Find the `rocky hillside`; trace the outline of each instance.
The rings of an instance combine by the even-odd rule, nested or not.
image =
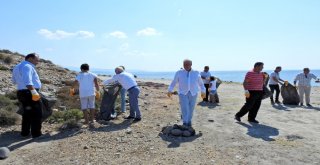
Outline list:
[[[50,61],[49,60],[41,59],[40,63],[37,66],[37,70],[41,80],[42,84],[43,84],[42,91],[51,93],[52,94],[56,94],[57,91],[61,88],[65,86],[70,84],[74,79],[76,75],[76,72],[75,72],[54,64]],[[0,94],[4,94],[13,92],[16,88],[15,87],[12,83],[11,81],[12,75],[12,70],[15,65],[24,60],[25,55],[20,54],[18,53],[14,53],[8,50],[0,50],[0,76],[1,74],[0,83]]]

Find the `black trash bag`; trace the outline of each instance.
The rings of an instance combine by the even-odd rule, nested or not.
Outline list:
[[[44,93],[40,92],[38,92],[41,97],[40,101],[42,110],[42,117],[41,121],[43,122],[44,121],[49,117],[51,116],[53,112],[52,108],[57,101],[58,100],[54,97]],[[20,115],[23,115],[24,111],[23,107],[20,105],[19,104],[19,108],[17,112],[16,113]]]
[[[100,109],[100,113],[97,118],[100,120],[111,120],[111,114],[114,114],[115,110],[115,102],[117,97],[119,93],[122,88],[122,87],[120,84],[116,83],[117,84],[112,84],[108,85],[103,88],[104,91],[101,103]]]
[[[263,88],[263,95],[262,99],[270,98],[272,94],[270,90],[264,85]]]
[[[298,105],[300,101],[298,93],[296,87],[295,88],[292,84],[288,83],[287,85],[283,84],[281,87],[281,95],[283,99],[283,104],[292,105]]]

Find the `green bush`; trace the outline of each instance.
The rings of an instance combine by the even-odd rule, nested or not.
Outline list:
[[[0,54],[0,60],[2,60],[7,56],[1,53]]]
[[[9,98],[4,95],[0,95],[0,107],[3,108],[11,104],[13,104],[11,100],[9,99],[11,98]]]
[[[77,122],[81,119],[83,118],[83,114],[80,110],[76,109],[69,109],[71,110],[61,111],[54,111],[53,114],[46,120],[50,123],[65,123],[70,121],[73,120]]]
[[[10,56],[6,56],[8,57],[5,57],[3,61],[5,62],[3,63],[10,64],[13,62],[13,58]]]
[[[0,109],[0,126],[7,126],[16,124],[19,120],[19,115],[12,111],[8,111],[4,109]]]

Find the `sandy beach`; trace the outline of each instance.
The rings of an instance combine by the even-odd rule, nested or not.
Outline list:
[[[167,88],[170,81],[166,80],[157,80],[139,79],[141,91],[139,102],[143,117],[141,122],[132,124],[121,118],[127,114],[120,115],[117,119],[103,124],[97,124],[93,129],[84,129],[59,132],[53,129],[54,125],[44,124],[44,130],[47,135],[40,139],[20,139],[19,134],[20,126],[14,126],[1,131],[0,146],[8,146],[13,149],[9,158],[0,160],[0,164],[89,164],[227,164],[261,164],[265,165],[274,164],[293,164],[297,165],[320,164],[320,90],[319,86],[312,88],[311,100],[312,108],[307,107],[276,105],[272,106],[268,99],[264,100],[257,117],[261,124],[251,124],[246,121],[246,115],[242,119],[242,123],[235,122],[234,115],[244,103],[243,89],[240,83],[224,83],[219,87],[220,105],[201,102],[199,97],[193,120],[193,125],[196,131],[196,137],[174,137],[161,134],[162,128],[169,125],[181,124],[179,107],[177,94],[170,98],[166,96]]]

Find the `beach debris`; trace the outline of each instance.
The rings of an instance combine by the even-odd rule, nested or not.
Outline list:
[[[0,159],[4,159],[8,158],[10,154],[10,150],[6,147],[1,147],[0,150]]]
[[[214,122],[214,120],[212,119],[208,119],[208,122]]]
[[[125,130],[126,134],[132,134],[132,129],[130,127]]]

